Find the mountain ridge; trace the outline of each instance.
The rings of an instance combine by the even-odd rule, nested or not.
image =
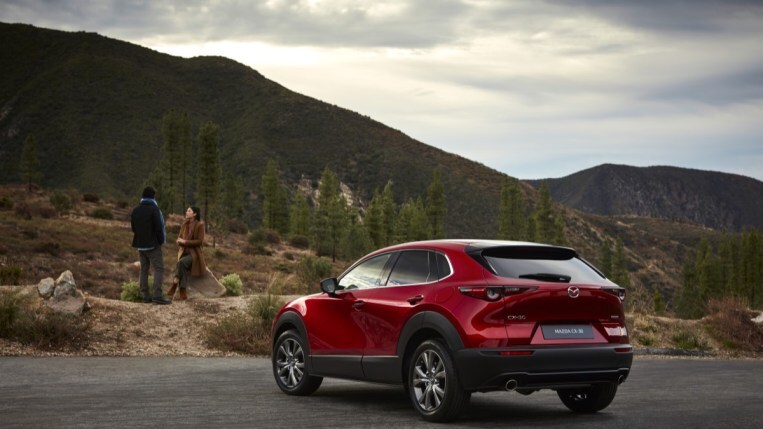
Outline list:
[[[545,181],[553,198],[564,205],[581,211],[603,215],[631,215],[669,219],[692,222],[719,230],[740,231],[746,228],[763,228],[763,183],[753,178],[736,174],[668,166],[638,167],[614,164],[602,164],[561,178],[526,181],[536,187]]]

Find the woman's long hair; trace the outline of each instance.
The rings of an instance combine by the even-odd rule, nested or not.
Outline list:
[[[196,221],[200,221],[201,219],[200,209],[198,207],[192,206],[190,207],[194,214],[194,217]]]

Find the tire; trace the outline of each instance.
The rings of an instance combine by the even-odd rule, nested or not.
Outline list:
[[[607,383],[594,385],[586,389],[563,389],[557,391],[558,396],[567,408],[575,412],[582,413],[595,413],[609,406],[616,394],[618,386],[614,383]]]
[[[316,391],[321,385],[323,378],[310,375],[309,371],[306,364],[306,350],[305,341],[296,330],[289,330],[282,333],[278,338],[274,346],[272,358],[273,373],[278,386],[285,394],[302,396],[309,395]]]
[[[409,361],[407,388],[409,395],[414,407],[420,414],[424,420],[435,422],[445,422],[455,419],[468,404],[471,394],[462,389],[451,354],[447,347],[440,340],[428,340],[419,345]]]

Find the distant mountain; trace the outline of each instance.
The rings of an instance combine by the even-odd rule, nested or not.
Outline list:
[[[673,167],[638,167],[604,164],[562,178],[546,180],[552,196],[555,200],[565,205],[582,211],[604,215],[632,215],[692,222],[716,229],[738,231],[748,227],[763,228],[763,182],[748,177],[731,174]],[[540,186],[541,181],[528,181],[536,187]]]
[[[218,57],[177,58],[142,47],[91,33],[48,30],[24,24],[0,24],[0,162],[0,184],[19,182],[18,163],[23,142],[31,132],[36,136],[44,176],[43,185],[50,188],[72,188],[116,197],[137,196],[144,181],[157,164],[162,143],[161,126],[163,113],[174,108],[188,113],[196,130],[205,121],[214,121],[221,127],[221,156],[224,169],[244,179],[247,189],[256,195],[268,158],[276,159],[286,182],[293,184],[304,177],[315,182],[328,165],[361,201],[369,201],[375,189],[392,180],[397,202],[424,194],[436,167],[440,166],[447,195],[447,229],[454,236],[493,237],[495,232],[499,188],[505,175],[480,164],[421,143],[366,116],[292,92],[250,68],[229,59]]]

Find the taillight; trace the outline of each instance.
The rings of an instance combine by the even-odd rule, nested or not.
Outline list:
[[[626,291],[624,288],[620,287],[610,288],[612,287],[603,287],[602,289],[607,292],[618,297],[623,302],[626,296]]]
[[[537,289],[537,287],[503,286],[471,287],[468,287],[459,287],[459,291],[463,294],[471,297],[491,302],[494,302],[505,296],[514,296],[529,291]]]

